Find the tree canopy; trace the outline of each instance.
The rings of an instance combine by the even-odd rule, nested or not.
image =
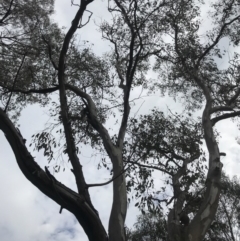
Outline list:
[[[70,27],[65,32],[50,18],[54,8],[54,1],[16,0],[6,1],[0,2],[0,96],[2,100],[0,111],[0,126],[16,157],[17,162],[22,172],[31,183],[60,206],[60,213],[64,208],[74,215],[90,240],[126,241],[125,221],[128,202],[134,202],[144,215],[146,208],[152,213],[159,214],[162,219],[157,221],[163,231],[167,241],[200,241],[210,237],[214,225],[224,219],[222,212],[228,213],[228,206],[236,201],[230,199],[222,203],[220,195],[226,191],[222,185],[222,157],[226,155],[219,147],[218,140],[222,133],[215,128],[217,123],[231,118],[237,121],[240,113],[239,60],[239,31],[240,11],[238,1],[232,0],[213,1],[207,5],[203,1],[187,0],[154,0],[132,1],[107,0],[103,5],[111,14],[112,20],[103,19],[99,26],[102,37],[112,48],[101,56],[96,55],[87,41],[80,45],[77,35],[79,29],[87,28],[93,13],[88,10],[88,5],[94,4],[94,0],[71,1],[72,7],[76,9],[76,14],[72,17]],[[71,165],[71,172],[75,179],[77,192],[62,184],[49,170],[47,165],[43,170],[29,151],[25,140],[17,126],[18,120],[22,109],[27,107],[31,104],[37,104],[47,109],[52,122],[50,127],[32,135],[31,145],[36,152],[42,150],[46,159],[53,163],[57,157],[56,152],[61,152],[63,156]],[[80,156],[81,148],[88,145],[102,156],[98,166],[106,168],[111,176],[110,180],[104,183],[87,184]],[[92,203],[89,188],[106,185],[113,185],[112,207],[107,232],[98,213]],[[140,99],[143,93],[147,95],[158,92],[179,102],[182,111],[176,112],[170,109],[166,112],[160,102],[151,104],[147,113],[141,114],[134,110],[135,99],[132,99],[133,93],[140,90]],[[225,68],[219,68],[218,60],[226,57],[226,51],[221,45],[223,40],[227,40],[234,50],[234,54]],[[209,31],[202,26],[202,10],[208,7]],[[164,177],[164,186],[158,186],[155,181],[160,174]],[[163,208],[168,210],[168,215],[163,218]],[[189,202],[193,198],[195,202],[192,210]],[[63,170],[56,163],[55,172]],[[232,235],[231,230],[224,233],[227,237]],[[196,202],[196,190],[201,194]],[[226,214],[228,224],[232,221]]]

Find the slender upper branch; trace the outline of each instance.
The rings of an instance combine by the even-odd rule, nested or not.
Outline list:
[[[128,168],[129,167],[125,168],[120,172],[108,181],[103,183],[88,184],[87,185],[88,189],[90,187],[95,187],[104,186],[109,184],[115,180],[119,177],[124,173],[125,173]]]

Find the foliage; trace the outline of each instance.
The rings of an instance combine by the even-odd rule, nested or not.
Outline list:
[[[202,143],[202,133],[200,121],[184,115],[170,113],[169,117],[165,117],[164,113],[155,108],[150,114],[141,116],[137,119],[133,117],[130,121],[129,130],[129,138],[126,142],[126,152],[124,158],[125,164],[130,166],[127,171],[129,178],[127,185],[129,191],[134,189],[135,197],[141,201],[135,204],[143,210],[146,204],[150,210],[159,209],[162,202],[169,204],[173,201],[168,189],[168,198],[164,198],[166,191],[166,186],[170,185],[174,188],[176,188],[172,178],[178,173],[179,169],[183,168],[187,159],[191,167],[179,176],[180,181],[178,185],[184,190],[188,191],[192,186],[198,185],[199,180],[203,178],[204,173],[203,170],[206,165],[205,160],[204,153],[201,147]],[[154,188],[153,172],[165,173],[165,184],[161,191]],[[137,182],[131,173],[135,173],[140,180]]]
[[[129,230],[128,237],[127,241],[145,241],[149,240],[154,241],[163,241],[167,240],[167,225],[166,220],[162,212],[160,212],[156,214],[151,213],[147,213],[143,215],[138,216],[137,221],[134,226],[134,230]]]
[[[240,213],[239,202],[239,196],[240,180],[235,176],[231,179],[224,174],[221,182],[223,191],[220,197],[219,207],[215,217],[208,231],[204,241],[217,240],[224,240],[231,241],[238,240],[239,234],[239,224],[240,226],[239,217]],[[167,223],[166,216],[161,212],[153,213],[149,212],[138,216],[137,222],[135,223],[134,228],[128,231],[128,241],[145,241],[149,240],[158,241],[162,241],[166,240],[167,234]],[[203,190],[202,184],[199,188],[195,189],[191,197],[189,197],[186,205],[189,212],[196,213],[196,209],[198,206],[198,202],[201,202]]]
[[[5,0],[0,2],[0,27],[1,31],[0,44],[0,66],[0,84],[1,88],[0,92],[0,96],[3,102],[7,107],[9,111],[13,110],[12,114],[16,119],[19,114],[21,109],[28,104],[38,102],[44,105],[48,102],[48,98],[42,98],[42,96],[38,94],[32,95],[25,95],[32,89],[37,89],[45,88],[52,82],[56,73],[54,69],[48,60],[48,53],[42,38],[43,35],[56,32],[53,36],[60,33],[55,24],[47,28],[50,23],[49,16],[53,11],[53,5],[54,1],[47,1],[43,0],[39,1],[9,1]],[[9,101],[11,95],[12,101]],[[17,92],[18,89],[22,91]]]

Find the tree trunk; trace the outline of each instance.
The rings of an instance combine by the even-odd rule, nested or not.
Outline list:
[[[124,241],[126,240],[125,231],[124,225],[126,216],[127,208],[127,199],[126,182],[124,173],[120,175],[119,175],[123,170],[123,165],[122,154],[120,150],[118,149],[117,148],[112,158],[114,176],[116,176],[116,179],[114,179],[113,184],[113,201],[111,213],[109,223],[109,241]]]

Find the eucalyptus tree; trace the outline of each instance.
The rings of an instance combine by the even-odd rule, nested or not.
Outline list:
[[[206,235],[203,241],[220,240],[236,241],[239,240],[239,217],[240,213],[239,204],[239,184],[240,186],[239,178],[236,177],[230,178],[223,173],[221,182],[222,190],[220,197],[218,209],[213,222],[208,230]],[[162,209],[158,212],[148,212],[144,214],[139,215],[135,224],[133,228],[128,230],[128,240],[135,241],[140,241],[151,240],[162,241],[167,240],[167,223],[166,216],[164,215]],[[193,215],[197,212],[197,208],[203,197],[204,190],[203,185],[203,179],[199,187],[195,189],[192,193],[188,195],[186,202],[185,210],[189,215]]]
[[[236,47],[239,43],[237,31],[240,17],[238,1],[222,1],[212,4],[209,15],[212,29],[206,33],[203,40],[200,33],[201,21],[200,12],[204,2],[188,1],[161,1],[161,7],[154,1],[141,5],[135,1],[120,3],[115,0],[116,6],[109,9],[121,16],[129,28],[119,27],[124,25],[119,18],[114,19],[114,25],[103,28],[103,37],[107,39],[114,44],[113,58],[116,62],[119,77],[128,75],[129,71],[123,72],[131,65],[128,65],[138,57],[138,52],[133,59],[127,57],[132,55],[126,52],[127,41],[134,44],[134,32],[139,38],[137,43],[136,52],[141,50],[145,57],[156,56],[156,62],[154,68],[159,74],[159,78],[155,81],[148,81],[143,77],[135,84],[140,84],[154,91],[160,89],[164,95],[167,91],[176,98],[180,97],[185,100],[185,111],[189,113],[190,118],[179,115],[169,123],[159,111],[131,120],[124,158],[124,162],[130,166],[128,172],[129,180],[126,187],[135,189],[136,195],[141,200],[136,205],[147,204],[149,208],[155,208],[154,201],[160,202],[164,201],[168,204],[173,203],[168,216],[168,240],[202,240],[211,224],[216,213],[221,189],[220,185],[222,165],[220,158],[226,154],[219,151],[217,140],[217,134],[213,128],[221,120],[239,116],[239,91],[238,54],[235,53],[234,58],[229,61],[229,67],[221,71],[217,64],[217,58],[222,58],[224,51],[220,49],[220,42],[223,38],[227,38]],[[206,189],[204,197],[198,207],[198,211],[190,220],[184,213],[187,195],[190,191],[193,185],[198,185],[197,180],[201,174],[205,157],[201,145],[201,139],[205,139],[208,157],[208,163],[206,183]],[[148,195],[148,191],[153,185],[151,170],[158,170],[168,175],[170,180],[165,181],[173,186],[173,195],[169,200],[161,199],[157,196]],[[200,110],[203,109],[200,123],[192,117],[193,111]],[[149,6],[152,10],[147,21],[143,17]],[[137,170],[141,182],[136,181]],[[131,177],[131,172],[136,172],[135,176]],[[145,26],[148,34],[144,35]],[[142,60],[142,68],[146,61]],[[182,222],[183,215],[186,221]],[[130,30],[136,28],[136,32]],[[190,168],[196,164],[195,168]]]
[[[165,82],[161,81],[159,85],[164,90],[169,90],[170,93],[181,94],[186,101],[186,108],[190,110],[203,107],[202,118],[201,124],[208,154],[208,165],[207,176],[205,184],[206,190],[197,212],[187,225],[181,226],[178,220],[178,214],[182,212],[186,198],[186,189],[179,188],[183,172],[179,175],[174,174],[173,179],[173,186],[175,203],[168,216],[168,226],[169,240],[177,240],[181,236],[186,240],[202,240],[204,237],[213,220],[217,210],[221,187],[220,183],[222,169],[221,156],[226,154],[220,152],[213,127],[220,121],[229,118],[239,116],[239,96],[238,58],[236,53],[228,68],[224,70],[219,69],[216,62],[216,58],[220,58],[224,53],[220,48],[219,44],[221,39],[227,37],[232,44],[238,46],[238,39],[237,32],[240,15],[238,2],[234,1],[227,1],[213,2],[211,10],[209,14],[212,18],[213,27],[206,35],[207,39],[207,43],[202,41],[198,31],[200,23],[199,15],[200,7],[200,2],[196,4],[194,1],[177,1],[171,4],[171,8],[166,14],[169,25],[169,34],[173,41],[165,46],[165,57],[159,56],[156,66],[161,76],[165,78]],[[183,162],[182,166],[185,171],[192,158],[186,158]],[[166,68],[166,58],[168,62],[167,69]]]
[[[158,213],[163,202],[170,208],[167,220],[168,241],[202,241],[215,217],[219,200],[222,164],[220,158],[224,154],[219,151],[216,139],[217,135],[213,128],[216,123],[225,119],[239,116],[239,82],[238,53],[230,62],[229,68],[220,71],[216,63],[216,58],[222,55],[219,45],[222,38],[226,37],[237,47],[239,43],[238,31],[240,15],[238,1],[226,0],[215,3],[211,6],[212,30],[206,33],[207,43],[202,41],[199,29],[201,21],[200,11],[204,2],[191,0],[131,1],[108,0],[108,10],[112,15],[112,22],[103,21],[100,27],[104,39],[112,44],[112,50],[102,58],[98,57],[87,47],[80,48],[77,44],[76,33],[79,28],[88,28],[87,23],[82,22],[83,14],[93,14],[86,9],[90,3],[94,5],[94,0],[81,0],[79,5],[73,4],[77,11],[71,22],[71,26],[65,34],[49,18],[53,2],[45,1],[2,1],[0,8],[1,47],[0,92],[4,105],[0,112],[0,126],[12,148],[21,171],[40,190],[63,208],[74,214],[90,240],[125,241],[126,237],[124,224],[127,212],[127,202],[132,200],[127,196],[135,190],[135,197],[141,199],[135,204],[144,211],[144,205]],[[54,126],[64,138],[64,152],[72,166],[72,174],[76,179],[77,193],[55,179],[46,166],[42,170],[27,149],[24,138],[14,124],[18,116],[20,106],[36,103],[49,107],[50,114],[56,125]],[[168,116],[158,109],[153,109],[149,114],[136,117],[131,112],[131,90],[141,87],[146,91],[160,90],[164,93],[168,92],[176,98],[180,97],[185,100],[184,107],[187,114],[172,113]],[[88,144],[107,155],[110,165],[103,160],[103,165],[111,169],[113,176],[108,182],[95,184],[86,183],[79,154],[79,143]],[[112,208],[107,233],[91,200],[89,189],[95,186],[101,186],[111,184],[113,188]],[[192,188],[196,187],[203,174],[205,155],[202,145],[202,139],[206,142],[208,157],[207,175],[203,198],[196,208],[196,212],[189,218],[185,212],[186,202]],[[33,136],[33,140],[36,150],[44,150],[44,154],[50,162],[54,156],[54,149],[58,148],[59,140],[49,131],[44,131]],[[165,184],[172,187],[172,192],[164,187],[154,193],[149,191],[154,187],[153,170],[166,174]],[[108,117],[117,117],[116,135],[111,135],[107,125]],[[154,70],[160,75],[156,80],[148,78],[154,60]],[[203,108],[202,118],[193,118],[193,112]],[[58,100],[52,96],[57,93]],[[32,7],[37,10],[31,12]]]

